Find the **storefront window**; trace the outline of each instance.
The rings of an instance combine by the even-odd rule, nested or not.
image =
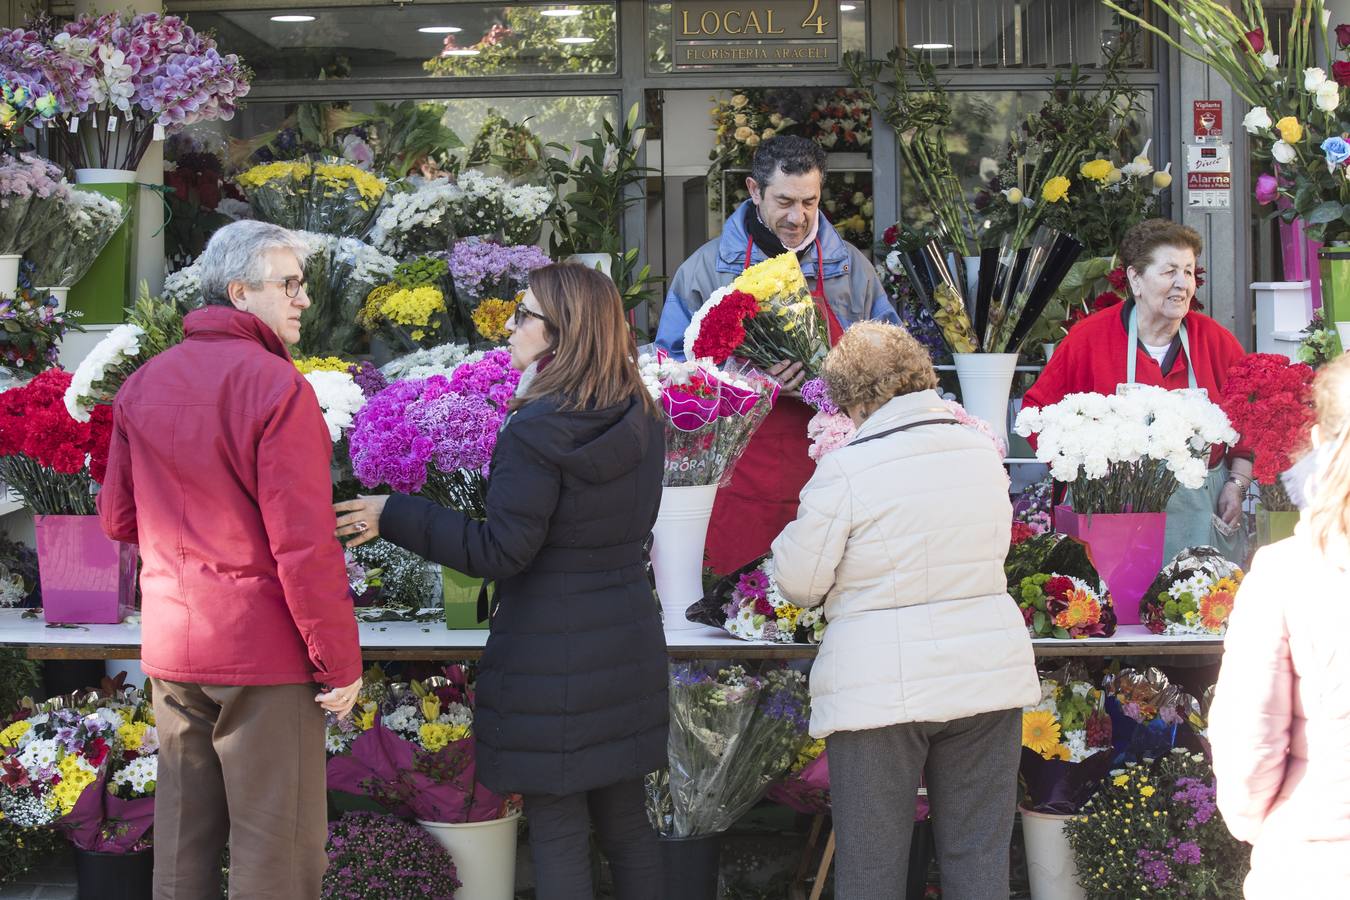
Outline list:
[[[646,30],[648,37],[648,71],[652,73],[664,73],[674,71],[672,39],[673,21],[672,3],[666,2],[648,2],[646,12]],[[844,0],[839,4],[840,52],[867,53],[867,38],[866,19],[867,3],[863,0]],[[685,71],[698,71],[700,67],[681,67]]]
[[[369,78],[461,77],[561,74],[613,74],[617,71],[615,2],[595,2],[551,5],[521,4],[507,6],[473,3],[360,6],[271,6],[265,9],[199,11],[191,8],[184,13],[195,29],[213,31],[222,45],[246,58],[260,82],[340,77]]]

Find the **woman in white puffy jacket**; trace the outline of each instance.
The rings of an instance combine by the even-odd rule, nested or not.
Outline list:
[[[925,348],[898,326],[869,322],[851,326],[825,360],[823,375],[832,399],[860,429],[848,444],[824,457],[802,493],[798,516],[772,545],[777,586],[789,600],[804,607],[823,605],[828,627],[811,674],[811,736],[827,740],[837,846],[836,897],[844,900],[902,898],[919,777],[924,776],[930,798],[944,895],[966,900],[1005,899],[1009,894],[1008,855],[1017,797],[1021,708],[1041,699],[1033,651],[1021,614],[1006,589],[1003,566],[1010,539],[1012,513],[1002,461],[989,438],[956,422],[936,392],[937,378]]]

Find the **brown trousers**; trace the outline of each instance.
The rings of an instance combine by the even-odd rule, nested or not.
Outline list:
[[[222,686],[178,683],[152,679],[159,748],[154,831],[154,900],[220,900],[222,850],[230,847],[229,897],[233,900],[318,900],[326,863],[326,787],[323,713],[313,685]]]

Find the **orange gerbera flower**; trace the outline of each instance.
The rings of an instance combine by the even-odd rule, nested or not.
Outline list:
[[[1076,588],[1068,592],[1067,600],[1068,606],[1055,617],[1055,625],[1062,628],[1069,629],[1094,624],[1099,621],[1101,612],[1099,603],[1085,590]]]
[[[1210,593],[1200,600],[1199,610],[1202,625],[1212,631],[1217,631],[1225,625],[1232,611],[1237,584],[1230,579],[1220,579]]]

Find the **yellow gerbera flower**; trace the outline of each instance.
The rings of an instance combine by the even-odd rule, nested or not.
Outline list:
[[[1042,710],[1025,711],[1023,717],[1022,744],[1048,759],[1053,758],[1052,753],[1054,749],[1060,742],[1060,726],[1053,713]]]

